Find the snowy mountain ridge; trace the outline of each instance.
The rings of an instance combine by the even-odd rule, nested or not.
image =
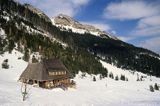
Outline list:
[[[59,14],[58,16],[51,18],[51,20],[53,24],[54,25],[60,28],[65,31],[65,30],[68,31],[70,30],[75,33],[79,33],[81,34],[88,33],[93,35],[98,36],[102,38],[110,38],[115,40],[119,40],[118,38],[104,31],[102,31],[99,29],[91,25],[83,24],[82,24],[79,22],[68,16],[63,14]]]

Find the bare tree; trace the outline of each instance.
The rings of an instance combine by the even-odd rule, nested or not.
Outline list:
[[[28,94],[27,89],[27,84],[26,83],[22,83],[21,88],[21,92],[23,97],[23,101],[25,101]]]

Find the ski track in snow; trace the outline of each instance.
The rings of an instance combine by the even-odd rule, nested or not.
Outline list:
[[[100,61],[103,65],[103,66],[108,68],[108,71],[113,73],[115,75],[113,76],[124,74],[128,77],[129,81],[120,81],[122,80],[116,81],[112,79],[108,78],[107,78],[100,80],[98,74],[96,77],[96,82],[92,82],[93,76],[87,74],[86,77],[82,78],[81,77],[82,72],[78,74],[74,79],[75,80],[77,85],[76,89],[69,88],[67,91],[63,91],[62,89],[58,88],[50,90],[39,88],[33,87],[29,85],[28,86],[29,91],[28,96],[28,98],[24,102],[22,101],[21,88],[21,84],[22,83],[18,82],[19,77],[24,70],[27,66],[28,63],[23,61],[22,59],[18,59],[18,57],[22,57],[24,55],[14,50],[13,50],[12,54],[7,53],[7,51],[4,55],[0,55],[0,64],[0,66],[3,61],[5,59],[9,59],[9,63],[10,67],[9,69],[2,69],[1,66],[0,67],[0,106],[160,106],[160,91],[150,92],[149,89],[149,85],[154,85],[155,82],[160,84],[160,79],[155,77],[152,77],[152,81],[150,81],[150,77],[146,77],[148,78],[144,81],[138,82],[136,80],[136,74],[132,75],[127,70],[125,71],[102,61]],[[145,74],[139,73],[140,75],[144,75]]]

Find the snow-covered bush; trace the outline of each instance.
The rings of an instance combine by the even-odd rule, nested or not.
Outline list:
[[[82,73],[81,76],[82,80],[85,76],[86,78],[86,73]]]
[[[142,77],[137,76],[137,81],[144,81],[143,78],[145,77],[141,76]]]

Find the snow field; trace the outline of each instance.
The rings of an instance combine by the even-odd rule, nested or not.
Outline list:
[[[24,70],[27,66],[28,63],[23,61],[22,59],[18,59],[18,57],[22,57],[24,55],[19,52],[15,50],[13,50],[12,54],[6,53],[0,56],[0,66],[3,61],[5,59],[9,59],[8,64],[9,62],[10,68],[8,69],[2,69],[1,66],[0,67],[0,106],[125,106],[159,106],[160,104],[160,91],[150,92],[149,89],[149,85],[151,84],[153,85],[156,81],[156,83],[160,83],[160,79],[155,77],[152,77],[152,81],[149,81],[150,77],[147,77],[145,81],[140,81],[138,82],[135,80],[137,76],[129,73],[128,70],[124,71],[123,70],[102,61],[100,61],[104,67],[107,67],[108,71],[113,73],[115,75],[125,74],[128,77],[129,81],[115,81],[114,79],[106,78],[105,78],[101,80],[99,79],[99,75],[96,76],[96,80],[97,81],[93,82],[93,76],[95,75],[90,75],[86,74],[86,75],[87,76],[82,78],[82,74],[83,73],[79,72],[74,79],[75,80],[77,85],[76,89],[70,88],[66,91],[61,90],[63,89],[58,88],[50,90],[39,88],[34,87],[29,85],[27,86],[28,90],[28,98],[24,102],[22,101],[21,88],[21,84],[22,83],[18,82],[19,77]]]

